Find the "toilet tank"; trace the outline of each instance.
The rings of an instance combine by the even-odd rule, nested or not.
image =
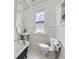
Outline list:
[[[54,46],[54,42],[57,41],[56,38],[50,38],[50,45],[52,48],[56,48]]]

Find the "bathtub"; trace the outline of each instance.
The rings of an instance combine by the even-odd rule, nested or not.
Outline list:
[[[29,45],[30,43],[27,41],[26,40],[24,44],[23,40],[14,40],[14,59],[18,59],[18,58]]]

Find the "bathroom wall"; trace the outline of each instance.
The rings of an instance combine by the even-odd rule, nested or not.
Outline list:
[[[15,2],[14,7],[15,5],[14,12],[14,32],[15,36],[14,34],[14,40],[20,39],[20,35],[19,35],[23,30],[25,27],[24,26],[24,22],[23,24],[24,20],[23,22],[24,17],[23,13],[24,14],[23,12],[19,12],[20,10],[24,8],[23,5],[23,0],[14,0]],[[20,4],[21,4],[21,5],[20,6]]]
[[[36,12],[40,10],[44,10],[45,11],[45,33],[48,33],[50,37],[56,37],[56,31],[55,30],[56,28],[55,25],[56,25],[56,8],[55,5],[57,4],[55,3],[56,2],[56,0],[47,0],[43,2],[40,2],[38,4],[34,4],[32,3],[32,5],[30,5],[28,9],[24,11],[25,17],[24,21],[28,33],[29,32],[29,33],[35,33],[36,32],[36,23],[35,23],[35,20],[36,20],[35,18],[36,18]],[[31,4],[31,3],[30,4]]]
[[[14,0],[14,4],[15,2],[14,7],[14,40],[18,39],[18,34],[16,25],[17,17],[17,0]]]
[[[61,26],[57,26],[56,32],[57,30],[56,37],[59,41],[60,40],[62,45],[60,54],[59,59],[65,59],[65,25],[59,25]]]
[[[20,31],[23,30],[25,27],[27,31],[27,32],[31,33],[35,33],[36,31],[36,23],[35,22],[36,18],[35,20],[36,16],[36,12],[40,10],[44,10],[45,12],[45,33],[49,34],[50,37],[56,37],[56,32],[55,28],[56,30],[55,24],[56,26],[56,6],[55,8],[56,4],[56,0],[36,0],[32,2],[30,1],[32,0],[27,1],[29,0],[25,0],[26,2],[27,7],[26,9],[25,2],[23,2],[24,0],[23,1],[19,0],[17,0],[17,5],[15,6],[17,9],[15,14],[17,15],[15,23],[15,28],[17,33],[16,34],[17,38],[18,36],[18,32],[22,32]]]
[[[59,59],[65,59],[65,20],[63,23],[61,20],[61,4],[62,4],[64,0],[57,0],[57,12],[56,25],[56,39],[60,40],[60,41],[62,45],[60,54]]]
[[[43,43],[43,42],[48,44],[50,36],[51,37],[56,37],[56,26],[55,28],[56,24],[56,6],[55,8],[56,4],[56,0],[47,0],[43,2],[37,2],[39,3],[36,2],[31,4],[31,2],[28,9],[26,10],[24,10],[24,19],[25,17],[24,22],[24,26],[25,26],[28,33],[30,33],[29,40],[31,44],[30,43],[28,54],[28,59],[34,59],[30,57],[34,56],[35,58],[36,59],[49,59],[46,57],[41,55],[40,48],[38,46],[39,43]],[[35,33],[36,31],[36,22],[35,24],[36,18],[35,20],[36,16],[36,12],[40,10],[44,10],[45,12],[45,33],[41,34],[42,33]],[[55,54],[53,57],[53,59],[55,58]],[[50,59],[52,58],[51,56]]]
[[[64,40],[64,36],[65,32],[64,34],[65,28],[64,30],[65,26],[64,24],[60,25],[57,24],[59,23],[56,23],[59,19],[60,16],[59,15],[57,19],[56,16],[57,16],[56,11],[57,13],[56,7],[56,5],[57,7],[56,2],[58,3],[62,1],[63,0],[34,0],[37,2],[31,2],[31,0],[28,1],[29,0],[25,0],[27,1],[27,5],[28,7],[29,8],[25,8],[26,6],[23,6],[24,9],[17,13],[20,14],[22,14],[20,15],[24,17],[22,19],[16,18],[19,19],[21,22],[22,20],[23,28],[21,29],[26,28],[26,30],[29,34],[30,32],[29,40],[31,44],[30,43],[28,55],[31,55],[29,54],[33,55],[34,51],[35,52],[37,56],[38,54],[40,58],[41,59],[47,59],[45,58],[41,58],[41,55],[39,55],[40,52],[40,51],[37,45],[38,45],[38,43],[42,42],[46,43],[50,41],[48,40],[50,37],[54,37],[61,41],[62,43],[62,48],[61,53],[59,58],[62,59],[64,59],[64,46],[65,48]],[[35,33],[36,31],[36,24],[35,22],[36,18],[35,20],[36,16],[36,12],[40,10],[44,10],[45,12],[45,33],[43,34]],[[22,8],[22,7],[20,7],[21,10]],[[19,25],[22,23],[17,24]],[[15,35],[17,33],[16,31]]]

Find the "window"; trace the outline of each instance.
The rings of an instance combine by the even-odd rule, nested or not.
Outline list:
[[[44,33],[44,29],[45,17],[45,12],[43,11],[38,11],[40,12],[36,12],[36,32],[39,33]]]

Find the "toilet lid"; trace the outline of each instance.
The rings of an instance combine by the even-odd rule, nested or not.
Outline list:
[[[39,46],[44,48],[48,48],[50,47],[46,44],[42,43],[40,44],[39,45]]]

